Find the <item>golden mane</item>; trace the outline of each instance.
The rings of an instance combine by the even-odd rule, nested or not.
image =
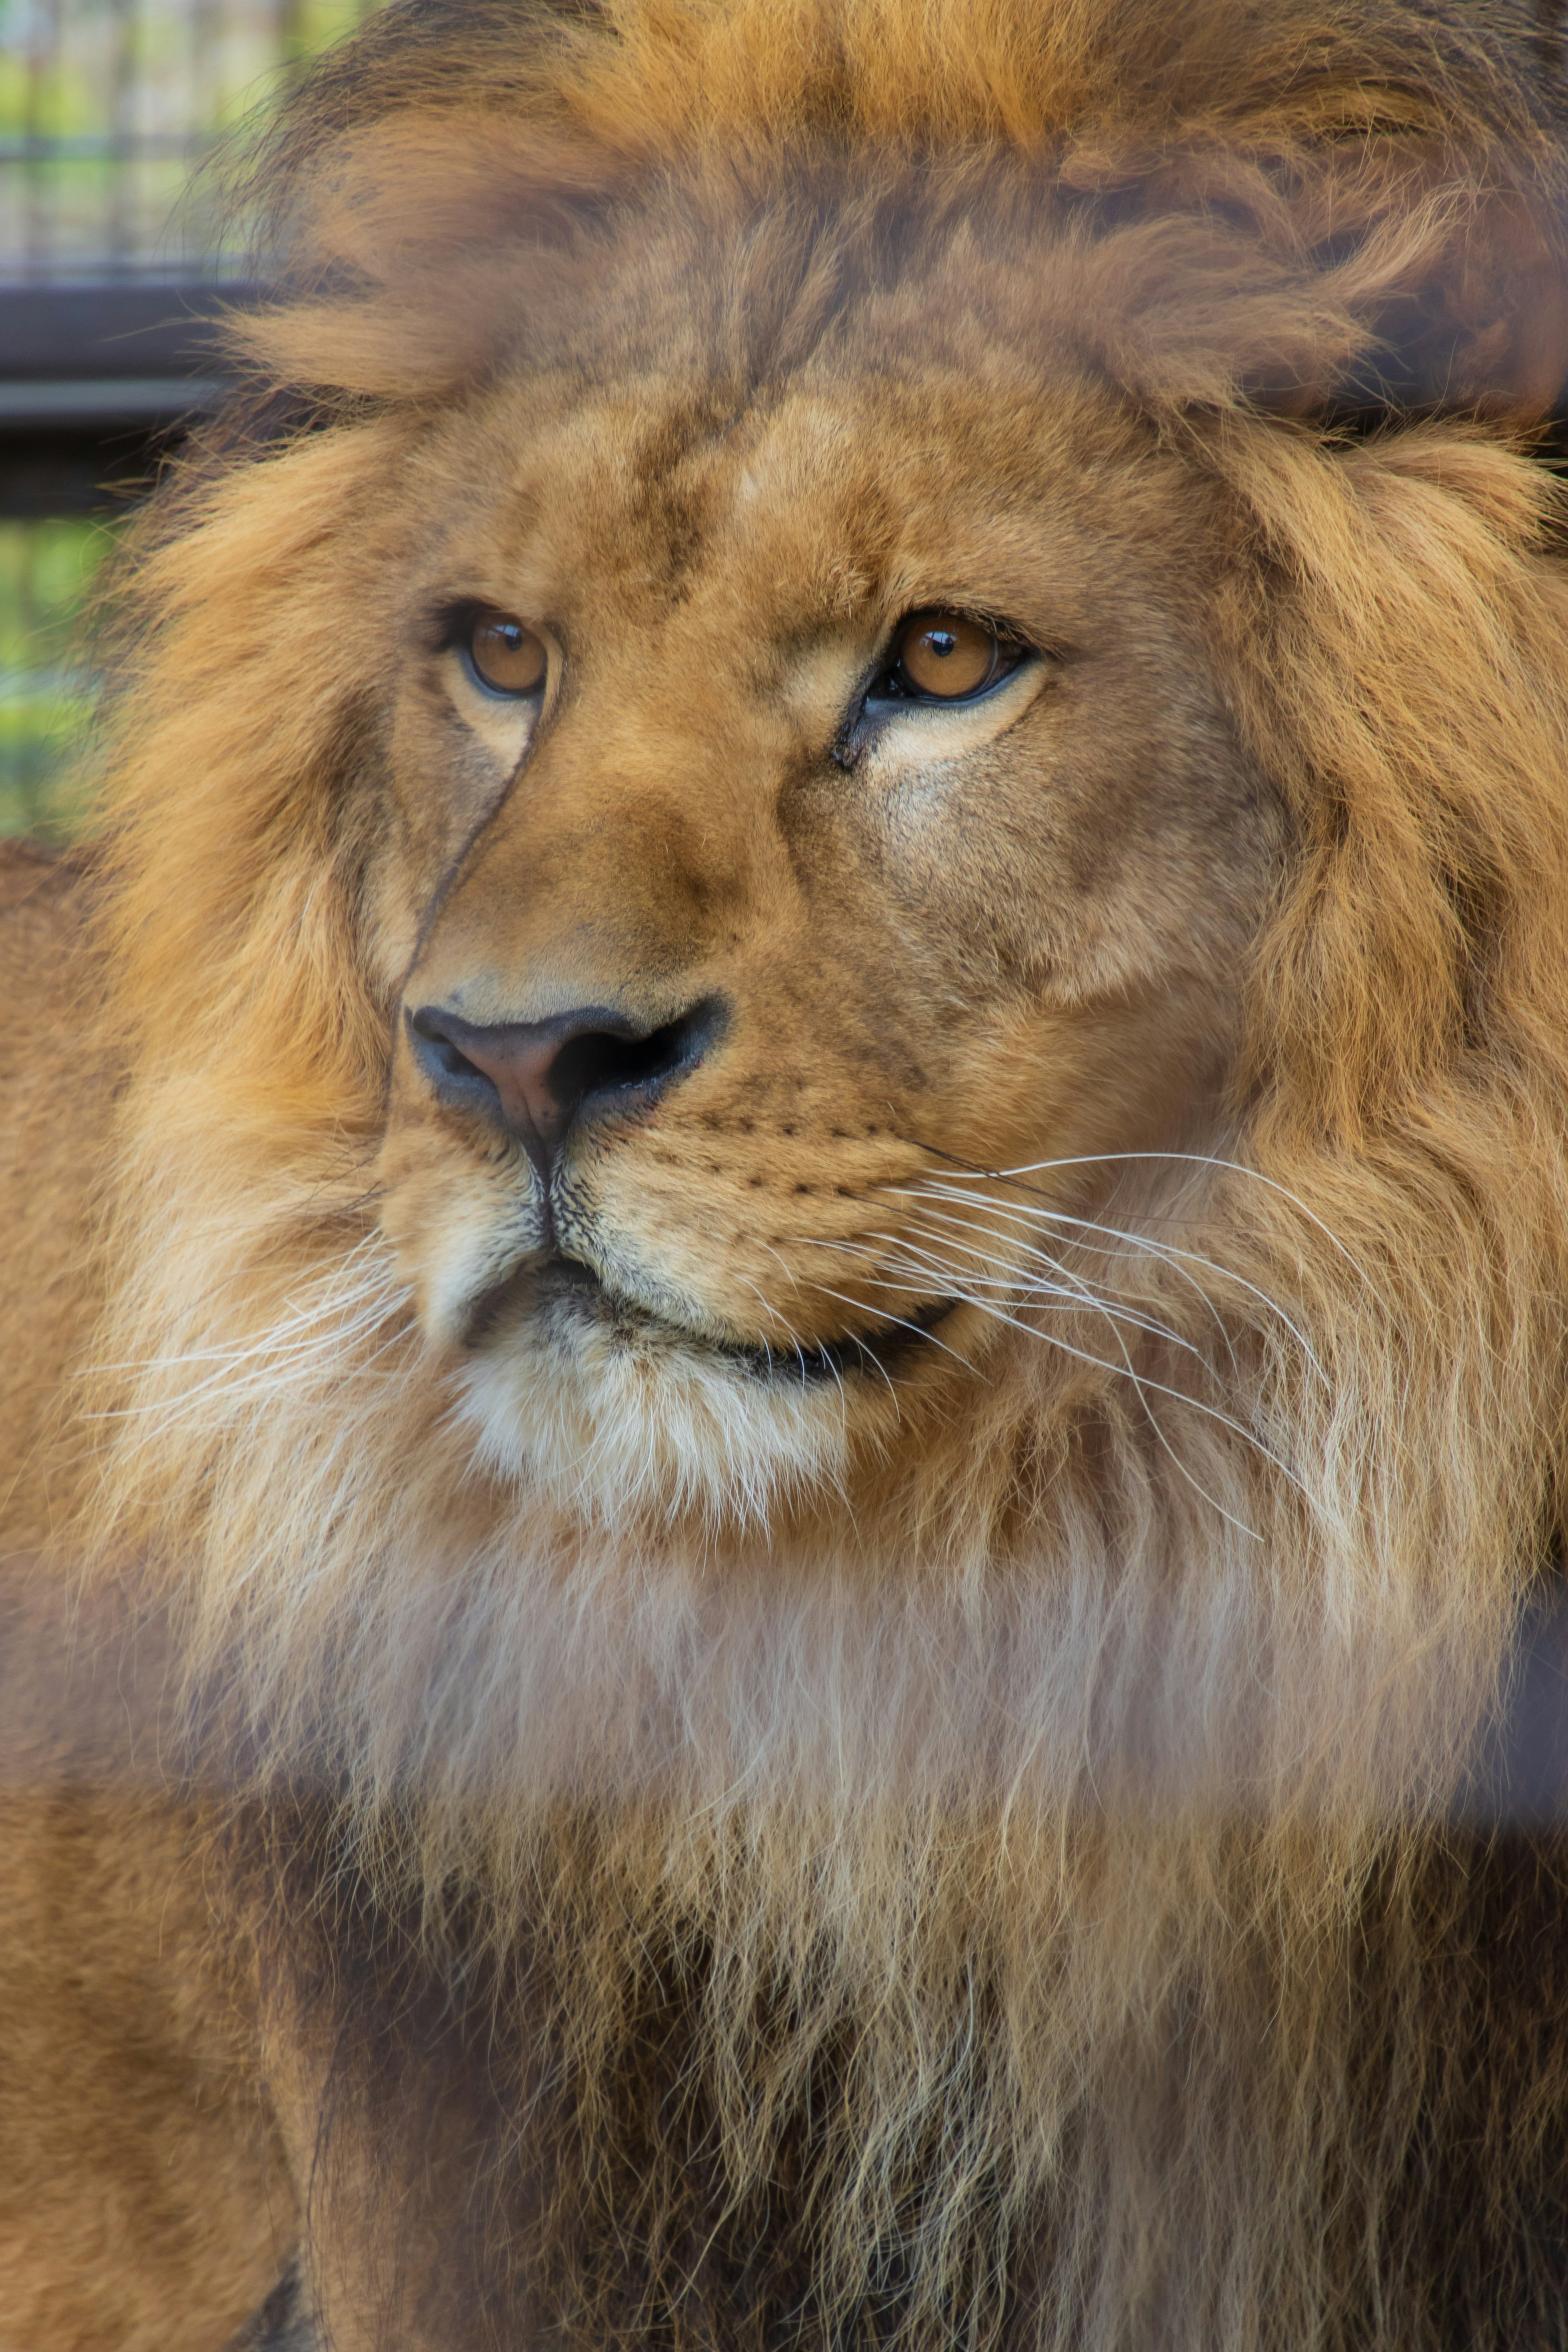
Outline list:
[[[1432,2241],[1364,2226],[1418,2162],[1423,2072],[1441,2029],[1440,1927],[1466,1916],[1446,1853],[1520,1612],[1559,1540],[1568,1384],[1567,677],[1560,491],[1529,441],[1563,376],[1560,147],[1509,25],[1415,9],[867,0],[629,0],[596,10],[394,8],[306,89],[248,184],[282,273],[277,303],[235,327],[254,382],[158,498],[122,573],[123,660],[107,763],[101,921],[121,1090],[91,1411],[105,1417],[93,1554],[149,1559],[177,1611],[195,1695],[247,1745],[262,1787],[345,1789],[378,1868],[439,1912],[476,1893],[504,1944],[523,1916],[575,1984],[555,2030],[574,2101],[572,2309],[585,2330],[634,2325],[605,2298],[592,2250],[637,2207],[659,2277],[682,2259],[668,2151],[636,2182],[624,2095],[640,1993],[662,1968],[699,1981],[693,2042],[729,2231],[742,2244],[825,2079],[808,2262],[822,2323],[887,2304],[919,2342],[983,2341],[1025,2278],[1047,2341],[1205,2343],[1348,2341],[1379,2296],[1421,2295]],[[963,1426],[889,1419],[878,1459],[825,1483],[803,1465],[748,1486],[743,1423],[669,1436],[731,1465],[728,1519],[661,1461],[616,1465],[627,1508],[570,1511],[486,1470],[416,1333],[370,1196],[396,974],[376,961],[365,896],[383,843],[373,652],[356,636],[358,583],[402,555],[404,469],[448,464],[444,422],[487,372],[563,365],[590,288],[614,278],[626,350],[683,337],[758,382],[958,236],[994,277],[1030,256],[1015,323],[1147,418],[1228,552],[1212,607],[1216,662],[1237,731],[1289,813],[1289,874],[1242,992],[1246,1042],[1222,1148],[1159,1176],[1180,1244],[1121,1234],[1107,1285],[1163,1336],[1109,1352],[1093,1319],[1015,1334]],[[1498,2239],[1543,2190],[1531,2145],[1497,2162]],[[1368,2049],[1406,2038],[1408,2089],[1389,2094]]]

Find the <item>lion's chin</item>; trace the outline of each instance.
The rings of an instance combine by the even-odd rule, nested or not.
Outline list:
[[[814,1489],[842,1487],[847,1465],[851,1412],[839,1358],[858,1343],[787,1354],[717,1336],[608,1287],[584,1265],[561,1258],[511,1278],[478,1303],[459,1378],[459,1412],[474,1434],[477,1463],[488,1475],[532,1489],[542,1500],[608,1529],[626,1529],[648,1517],[671,1522],[697,1514],[710,1522],[762,1530],[786,1502]]]

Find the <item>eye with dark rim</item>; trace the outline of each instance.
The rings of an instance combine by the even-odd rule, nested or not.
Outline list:
[[[493,695],[514,699],[527,698],[540,692],[545,682],[549,656],[543,640],[521,620],[487,607],[466,613],[453,635],[478,685]]]
[[[952,612],[926,608],[909,616],[897,628],[885,666],[871,687],[868,700],[910,700],[929,705],[964,702],[977,698],[1016,669],[1029,649],[989,622]]]

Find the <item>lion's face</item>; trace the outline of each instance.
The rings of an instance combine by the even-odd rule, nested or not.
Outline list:
[[[454,1353],[488,1463],[616,1509],[631,1499],[744,1508],[795,1479],[841,1475],[847,1452],[915,1399],[984,1375],[994,1336],[1076,1298],[1058,1260],[1103,1186],[1106,1157],[1211,1148],[1232,1055],[1242,970],[1279,861],[1281,815],[1232,734],[1204,635],[1215,556],[1191,478],[1106,397],[1070,383],[1001,394],[911,342],[895,369],[826,358],[751,402],[688,373],[605,397],[568,380],[507,383],[447,422],[424,464],[423,566],[405,586],[404,662],[392,743],[397,819],[375,883],[384,978],[399,997],[381,1210],[430,1342]],[[974,1171],[1034,1170],[977,1208],[955,1197]]]

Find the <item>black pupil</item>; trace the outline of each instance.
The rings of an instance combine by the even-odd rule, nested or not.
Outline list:
[[[931,652],[944,660],[957,649],[957,640],[952,632],[932,628],[924,633],[926,643]]]

